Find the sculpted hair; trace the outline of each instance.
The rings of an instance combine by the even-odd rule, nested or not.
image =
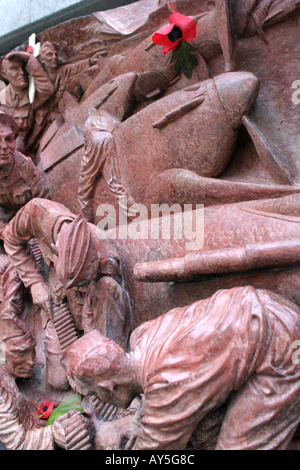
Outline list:
[[[123,370],[126,359],[126,354],[123,349],[110,339],[100,344],[97,345],[85,355],[81,363],[74,368],[74,374],[81,380],[85,382],[89,382],[96,379],[107,380],[114,376]]]
[[[7,54],[2,61],[1,68],[2,75],[6,78],[7,71],[9,62],[14,61],[15,61],[19,62],[22,66],[24,65],[21,59],[15,55],[11,52]]]
[[[56,49],[54,45],[49,41],[46,41],[41,45],[40,50],[40,54],[38,55],[42,56],[44,52],[45,52],[50,49],[50,50],[54,51],[52,50],[56,51]]]
[[[12,117],[1,111],[0,112],[0,125],[2,124],[12,129],[13,133],[15,134],[15,138],[17,138],[19,134],[19,129],[16,122],[15,121]]]
[[[64,353],[66,370],[70,376],[75,377],[84,382],[90,382],[98,378],[105,380],[110,378],[117,374],[124,369],[127,360],[127,356],[123,349],[113,341],[101,334],[98,330],[94,329],[73,343]]]

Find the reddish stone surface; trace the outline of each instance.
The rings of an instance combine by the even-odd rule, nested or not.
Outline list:
[[[7,82],[1,91],[0,138],[0,216],[4,245],[0,254],[1,314],[13,315],[1,328],[4,344],[14,333],[15,318],[30,329],[36,340],[36,364],[33,378],[16,386],[15,378],[22,376],[4,363],[1,367],[0,388],[6,412],[15,397],[14,424],[4,419],[8,438],[0,437],[8,447],[86,449],[147,449],[282,448],[299,451],[298,435],[290,442],[299,422],[299,367],[292,359],[299,326],[299,92],[299,0],[225,0],[176,0],[170,6],[166,0],[140,0],[134,4],[76,19],[40,33],[42,52],[39,58],[28,55],[26,43],[4,59],[19,58],[25,79],[22,88],[22,101],[11,95],[12,86],[3,68],[1,75]],[[154,33],[168,24],[170,9],[192,17],[196,24],[195,55],[198,59],[191,78],[185,76],[151,39]],[[71,390],[86,395],[82,402],[85,418],[74,410],[57,422],[57,426],[45,428],[31,418],[31,402],[60,402]],[[185,388],[211,359],[223,393],[218,402],[218,387],[213,378],[202,386],[207,393],[203,403],[180,423],[194,399]],[[190,312],[205,311],[209,304],[217,305],[214,316],[220,320],[206,328],[196,322],[190,337],[180,330]],[[227,303],[234,302],[235,315],[231,330],[219,331],[228,314]],[[256,414],[267,418],[252,441],[248,433]],[[269,386],[277,396],[272,405],[279,417],[268,424]],[[250,381],[260,374],[266,382],[253,399]],[[164,387],[168,381],[181,399],[172,407]],[[252,359],[260,348],[262,337],[269,348],[260,358],[267,372]],[[145,437],[150,420],[165,423],[161,433],[152,429],[149,443]],[[177,348],[181,332],[188,346],[197,337],[199,349]],[[256,309],[262,308],[260,329],[266,333],[257,339]],[[180,382],[181,356],[191,374]],[[138,372],[133,372],[130,353],[137,348]],[[231,403],[233,389],[237,394],[242,412]],[[287,383],[278,385],[277,370],[282,370]],[[249,409],[249,420],[243,424],[239,414]],[[243,336],[251,310],[249,339]],[[273,360],[276,371],[274,382],[269,367]],[[231,376],[234,370],[240,370],[239,380]],[[273,339],[268,336],[264,321],[268,323]],[[171,438],[180,426],[180,439]],[[158,380],[159,363],[165,374]],[[35,431],[29,437],[25,423]],[[227,366],[236,353],[238,362]],[[168,345],[175,355],[164,354]],[[232,351],[225,361],[222,351]],[[199,411],[202,407],[210,411],[204,416]],[[147,350],[154,354],[148,364]],[[109,365],[103,365],[103,350]],[[203,349],[209,337],[208,353]],[[13,123],[3,112],[15,117]],[[159,383],[162,394],[154,392]],[[285,408],[283,396],[290,397]],[[178,321],[178,331],[170,336]],[[88,423],[95,439],[87,431]]]

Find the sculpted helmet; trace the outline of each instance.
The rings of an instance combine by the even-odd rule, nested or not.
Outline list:
[[[0,314],[0,341],[5,341],[9,339],[21,336],[31,336],[30,330],[26,323],[21,320],[15,315],[12,313],[7,313],[5,312]]]
[[[88,223],[80,215],[75,218],[73,222],[68,225],[66,230],[59,232],[57,243],[58,249],[58,262],[56,266],[56,272],[59,278],[63,283],[65,289],[69,289],[73,287],[79,287],[97,278],[100,260],[100,251],[95,238],[92,234]]]

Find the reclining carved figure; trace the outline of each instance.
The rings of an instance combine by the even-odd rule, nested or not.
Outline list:
[[[6,55],[2,63],[2,75],[9,81],[9,85],[0,93],[0,102],[1,108],[18,121],[18,124],[25,148],[32,149],[43,129],[44,125],[43,121],[44,113],[41,106],[54,94],[54,87],[52,83],[36,57],[26,52],[18,51],[14,51]],[[28,74],[34,77],[36,89],[35,97],[33,103],[30,103]]]

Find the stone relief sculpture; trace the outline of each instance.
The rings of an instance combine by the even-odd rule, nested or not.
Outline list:
[[[117,125],[118,121],[106,113],[100,117],[95,112],[96,116],[92,116],[86,121],[85,131],[86,149],[81,164],[78,188],[78,202],[83,214],[88,221],[93,221],[93,196],[97,180],[102,176],[110,190],[116,198],[126,197],[130,205],[135,203],[121,181],[118,157],[115,141],[112,132]]]
[[[242,6],[237,0],[232,3],[233,27],[238,36],[258,34],[265,42],[267,41],[263,32],[264,28],[281,21],[294,13],[296,9],[299,9],[299,0],[288,0],[280,2],[267,0],[255,1],[245,1]]]
[[[20,210],[17,215],[5,229],[5,237],[4,247],[17,270],[20,277],[26,287],[30,287],[33,303],[37,304],[46,311],[51,312],[51,298],[55,296],[63,299],[67,294],[73,313],[77,328],[81,331],[87,332],[94,327],[98,327],[103,333],[107,334],[106,317],[102,309],[106,303],[110,303],[109,297],[112,296],[115,305],[108,308],[106,313],[116,317],[115,321],[111,319],[112,323],[121,322],[119,327],[114,329],[112,333],[116,334],[122,344],[127,344],[124,335],[126,320],[126,309],[121,306],[126,297],[118,283],[121,275],[118,256],[113,247],[103,241],[98,240],[96,233],[96,227],[87,223],[84,219],[71,213],[67,208],[55,202],[44,199],[35,198]],[[48,287],[37,268],[35,257],[28,251],[26,242],[33,237],[37,238],[44,260],[52,270],[49,274],[49,282]],[[92,306],[99,294],[100,305]],[[84,306],[84,301],[89,297],[89,306]],[[96,290],[92,294],[89,290]],[[95,281],[96,285],[92,286]]]
[[[299,448],[300,388],[299,233],[299,112],[293,92],[297,78],[299,4],[298,0],[199,0],[140,0],[133,4],[69,21],[41,33],[37,39],[41,44],[39,56],[34,57],[25,43],[2,58],[1,76],[8,82],[1,92],[0,133],[0,200],[2,249],[0,257],[0,441],[8,449],[137,450],[286,449]],[[36,91],[32,104],[28,92],[28,73],[34,80]]]
[[[36,168],[31,159],[20,153],[17,149],[19,130],[15,120],[1,111],[0,114],[1,155],[0,168],[0,189],[1,193],[0,200],[1,224],[0,232],[2,256],[1,278],[2,290],[1,308],[6,312],[12,312],[18,315],[22,313],[24,292],[23,284],[19,278],[13,265],[8,260],[3,249],[3,241],[2,232],[5,227],[23,205],[31,199],[35,197],[45,197],[50,198],[50,191],[46,176],[43,172]]]
[[[90,448],[89,434],[87,428],[88,424],[86,419],[78,412],[70,412],[57,420],[53,426],[41,426],[36,417],[36,411],[31,403],[26,403],[15,382],[16,377],[28,379],[33,374],[34,360],[34,339],[27,325],[12,314],[2,312],[0,320],[1,326],[1,340],[5,346],[5,365],[1,364],[0,377],[0,406],[1,440],[9,450],[53,450],[55,445],[67,449],[85,448],[85,450]],[[79,446],[75,439],[70,437],[75,425],[78,433],[83,432],[84,436]]]
[[[23,205],[25,205],[31,198],[38,197],[50,198],[50,191],[45,174],[35,167],[31,159],[20,153],[17,149],[17,141],[19,134],[19,129],[14,119],[1,111],[0,116],[1,142],[1,158],[0,165],[1,177],[0,175],[1,199],[0,203],[1,209],[1,232],[6,225]]]
[[[285,448],[299,421],[299,364],[292,367],[290,342],[299,336],[299,311],[295,305],[276,295],[247,287],[217,292],[211,298],[197,302],[185,308],[178,308],[142,325],[132,333],[130,354],[95,330],[80,339],[65,351],[66,365],[82,392],[87,394],[94,389],[101,400],[125,407],[129,406],[134,396],[140,393],[144,394],[143,415],[133,450],[174,450],[186,449],[191,435],[204,418],[226,402],[227,406],[215,449],[260,449]],[[256,420],[258,414],[260,418],[259,426]],[[236,393],[230,398],[233,389]],[[279,353],[278,340],[281,346]]]
[[[32,55],[26,52],[20,52],[8,53],[2,62],[2,75],[7,79],[9,83],[5,89],[1,91],[1,108],[14,118],[18,124],[25,148],[28,150],[34,145],[35,141],[40,135],[43,129],[43,115],[40,107],[54,94],[54,87],[47,75],[43,70],[38,60]],[[28,74],[34,77],[36,89],[35,99],[33,103],[30,102],[28,91],[29,84],[28,79]]]
[[[68,65],[60,65],[56,49],[52,43],[46,40],[40,47],[39,59],[54,86],[55,91],[54,95],[46,105],[46,109],[48,112],[48,122],[50,124],[56,119],[61,117],[58,104],[63,94],[72,78],[77,76],[91,66],[97,63],[98,57],[97,55]],[[75,86],[73,89],[69,85],[69,91],[74,91]],[[77,93],[75,97],[79,97]],[[84,91],[80,88],[82,92]]]
[[[53,330],[53,320],[52,303],[58,304],[64,301],[66,297],[74,319],[76,326],[79,331],[87,332],[94,328],[113,338],[126,349],[130,327],[129,308],[126,294],[119,283],[120,279],[120,270],[118,256],[114,249],[98,241],[95,226],[89,226],[85,220],[72,214],[68,209],[56,202],[35,198],[23,208],[5,229],[5,250],[16,269],[20,278],[26,287],[30,289],[33,303],[41,307],[48,315],[49,320],[46,334],[49,351],[53,350],[53,344],[56,336]],[[27,243],[32,237],[36,238],[42,253],[43,259],[50,268],[47,285],[42,275],[38,271],[34,255],[28,251]],[[58,374],[61,369],[59,354],[54,352],[56,367],[49,363],[48,381],[57,388],[66,387],[62,372]]]

